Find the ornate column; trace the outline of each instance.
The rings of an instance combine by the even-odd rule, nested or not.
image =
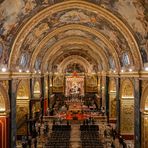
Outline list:
[[[109,124],[109,78],[110,77],[106,76],[106,82],[105,93],[106,97],[105,95],[106,105],[106,111],[107,121]]]
[[[44,77],[43,75],[41,78],[41,105],[42,117],[44,116],[44,101],[45,93],[44,95],[45,91],[44,88],[45,90]]]
[[[140,102],[142,90],[141,84],[141,80],[138,79],[140,78],[134,78],[134,121],[135,119],[134,124],[134,147],[136,148],[140,148],[141,144],[141,121],[140,106]]]
[[[101,88],[102,102],[102,107],[104,107],[106,111],[106,73],[104,72],[102,72],[102,81]]]
[[[11,148],[15,148],[16,146],[16,134],[17,130],[16,123],[16,87],[17,83],[16,80],[12,79],[10,80],[9,81],[9,90],[10,106],[10,111],[11,109],[10,116],[10,146]]]
[[[31,77],[30,79],[30,94],[29,107],[29,119],[31,120],[33,116],[32,115],[32,100],[34,96],[33,95],[33,81]],[[32,131],[32,124],[30,120],[29,125],[29,130],[31,134]]]
[[[48,84],[48,106],[50,109],[50,75],[48,75],[48,80],[47,78]]]
[[[120,79],[118,76],[116,79],[116,119],[117,117],[116,124],[116,129],[117,133],[120,133]]]

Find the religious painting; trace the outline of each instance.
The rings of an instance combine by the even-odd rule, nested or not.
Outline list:
[[[66,96],[70,96],[75,97],[84,96],[84,76],[76,76],[78,77],[74,76],[66,76],[66,85],[65,94]]]
[[[94,74],[90,75],[86,75],[86,92],[97,92],[98,90],[98,86],[97,75],[92,75]]]
[[[58,93],[63,92],[64,94],[64,76],[61,74],[56,74],[58,75],[54,75],[53,78],[53,85],[52,90],[54,93]]]
[[[17,100],[16,111],[16,117],[17,131],[17,135],[26,135],[27,133],[27,128],[26,123],[25,123],[21,125],[21,123],[26,122],[24,121],[28,118],[29,108],[29,104],[24,102],[18,102]]]

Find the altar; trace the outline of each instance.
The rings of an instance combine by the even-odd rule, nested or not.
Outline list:
[[[80,102],[71,102],[69,105],[69,111],[82,111],[82,106],[84,105]]]

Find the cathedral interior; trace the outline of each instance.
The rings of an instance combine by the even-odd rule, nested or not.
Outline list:
[[[42,148],[108,148],[112,147],[119,148],[148,148],[148,0],[0,0],[0,148],[10,148],[21,147],[25,148],[29,147]]]

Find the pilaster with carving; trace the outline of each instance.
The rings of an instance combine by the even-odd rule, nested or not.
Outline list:
[[[137,78],[135,78],[134,81],[134,101],[135,99],[134,104],[135,119],[134,117],[135,121],[134,122],[134,136],[135,134],[134,138],[135,148],[139,148],[141,144],[141,121],[140,106],[140,101],[142,89],[141,85],[142,83],[140,82],[142,81]]]
[[[10,116],[10,147],[12,148],[16,147],[16,134],[17,130],[16,123],[16,93],[18,82],[18,80],[16,79],[12,79],[10,80],[9,81],[9,90],[10,106],[10,111],[11,109]]]

